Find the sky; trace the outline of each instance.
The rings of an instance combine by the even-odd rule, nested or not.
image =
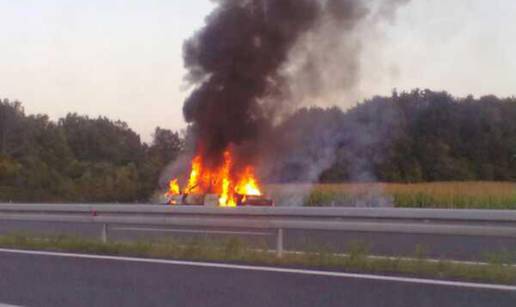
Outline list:
[[[190,91],[183,80],[182,43],[204,24],[204,17],[213,9],[214,4],[206,0],[0,0],[0,98],[22,101],[27,113],[46,113],[54,120],[71,112],[97,117],[101,115],[125,121],[148,142],[156,126],[177,130],[185,127],[182,115],[182,103]],[[386,23],[381,29],[383,38],[380,45],[373,42],[364,48],[362,63],[362,77],[357,91],[337,104],[345,108],[373,95],[389,95],[392,89],[409,90],[417,87],[448,91],[455,96],[495,94],[501,96],[516,96],[516,0],[413,0],[401,8],[395,21]]]

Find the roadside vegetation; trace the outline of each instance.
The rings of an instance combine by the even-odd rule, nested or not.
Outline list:
[[[96,254],[173,259],[225,262],[259,265],[295,267],[352,272],[397,275],[441,279],[447,279],[504,284],[516,284],[516,266],[513,265],[514,255],[491,255],[487,264],[476,264],[455,262],[443,260],[437,261],[425,258],[422,248],[416,248],[413,258],[371,257],[368,253],[367,246],[358,242],[351,243],[346,254],[337,254],[322,250],[292,253],[285,253],[280,259],[265,247],[259,248],[247,246],[244,242],[238,239],[229,239],[225,241],[203,240],[179,241],[119,241],[103,243],[95,240],[65,236],[37,237],[21,234],[0,235],[0,248],[10,248]]]
[[[70,113],[56,121],[51,120],[46,114],[28,115],[20,102],[0,98],[0,202],[124,202],[147,201],[158,185],[158,179],[165,166],[176,158],[183,146],[183,140],[177,132],[156,127],[151,144],[142,143],[139,135],[124,122],[103,117],[93,118]]]
[[[336,206],[422,208],[453,208],[460,209],[464,208],[487,209],[516,209],[516,183],[504,182],[434,182],[432,183],[416,183],[408,184],[386,183],[355,183],[329,184],[299,185],[292,184],[286,185],[270,185],[266,188],[278,203],[285,205],[301,203],[305,206]],[[301,193],[304,195],[297,195],[294,193]]]
[[[381,206],[386,200],[398,206],[469,208],[473,207],[514,208],[514,193],[508,184],[493,183],[492,187],[485,183],[471,184],[418,184],[424,182],[463,181],[516,182],[516,97],[502,98],[491,96],[458,98],[447,93],[416,89],[409,92],[393,92],[391,96],[378,96],[368,99],[348,110],[337,108],[302,108],[292,113],[267,133],[265,160],[270,168],[262,181],[282,183],[315,182],[333,184],[318,186],[312,192],[298,191],[291,199],[307,198],[307,205],[324,205],[347,202],[357,203],[372,202]],[[56,120],[50,119],[46,114],[26,114],[21,102],[0,98],[0,202],[125,202],[148,201],[156,190],[166,188],[168,178],[160,176],[163,170],[182,153],[193,138],[193,128],[181,133],[157,127],[151,141],[147,143],[123,121],[100,117],[93,118],[73,113]],[[372,181],[393,183],[365,192],[356,185],[341,185],[342,182],[368,182]]]

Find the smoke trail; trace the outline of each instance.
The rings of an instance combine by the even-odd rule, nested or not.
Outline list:
[[[375,58],[370,58],[371,54],[365,54],[372,49],[381,50],[384,31],[385,22],[393,23],[395,19],[395,14],[399,7],[409,2],[409,0],[337,0],[328,2],[325,15],[317,21],[311,29],[301,36],[293,47],[288,61],[282,66],[280,74],[285,81],[285,86],[282,91],[283,99],[293,107],[304,106],[330,106],[357,99],[361,91],[361,82],[364,78],[362,68],[374,62]]]
[[[390,20],[397,6],[408,0],[376,0],[218,0],[216,9],[206,18],[206,25],[184,44],[184,61],[188,74],[186,79],[194,89],[183,105],[184,119],[191,124],[196,136],[196,151],[202,154],[207,162],[214,164],[220,163],[222,152],[230,145],[256,145],[259,137],[273,125],[277,114],[289,107],[289,102],[310,98],[315,101],[325,96],[329,88],[347,90],[355,85],[359,77],[359,55],[361,48],[356,36],[361,32],[356,29],[366,21],[383,17]],[[246,151],[245,159],[252,159],[259,147]]]
[[[320,14],[320,3],[312,0],[289,0],[275,1],[271,0],[239,1],[218,1],[219,5],[207,19],[207,25],[184,45],[184,57],[185,65],[188,70],[188,80],[197,87],[185,102],[183,109],[186,122],[193,123],[199,141],[198,148],[207,158],[216,159],[229,144],[241,144],[246,141],[256,139],[260,128],[267,124],[267,118],[259,104],[259,98],[265,96],[276,78],[278,69],[286,60],[290,49],[299,35],[309,29]]]

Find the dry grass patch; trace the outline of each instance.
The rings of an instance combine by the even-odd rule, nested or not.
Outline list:
[[[350,206],[379,207],[383,206],[429,208],[468,208],[491,209],[516,209],[516,183],[504,182],[436,182],[432,183],[413,183],[409,184],[387,183],[355,183],[321,184],[310,185],[306,184],[287,184],[267,185],[265,190],[281,205],[328,206]]]

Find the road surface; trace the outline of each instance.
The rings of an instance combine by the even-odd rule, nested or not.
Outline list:
[[[12,250],[0,250],[0,303],[19,306],[88,306],[219,306],[224,307],[239,306],[254,307],[351,306],[358,307],[363,306],[379,307],[384,306],[473,307],[478,306],[514,307],[516,302],[516,287],[448,282],[380,276],[246,266],[116,257],[66,254],[45,252],[27,252]]]

